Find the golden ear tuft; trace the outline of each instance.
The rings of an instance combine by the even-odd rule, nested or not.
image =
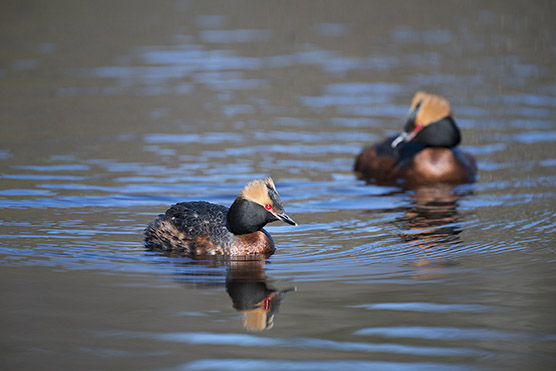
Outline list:
[[[255,308],[257,309],[242,311],[244,316],[243,320],[243,324],[245,328],[249,331],[261,331],[271,329],[273,326],[273,315],[266,317],[269,311],[262,308]]]
[[[418,103],[422,101],[428,94],[426,92],[422,91],[417,91],[419,92],[416,92],[412,99],[411,105],[410,108],[410,112],[413,112],[415,109]]]
[[[419,103],[421,104],[417,113],[416,122],[420,122],[425,126],[447,117],[451,115],[451,106],[448,100],[440,96],[426,93],[422,91],[418,91],[413,97],[411,105],[411,111],[413,111]]]
[[[264,205],[268,204],[272,205],[272,202],[268,194],[268,186],[275,190],[274,183],[270,177],[266,177],[266,178],[254,180],[247,183],[245,187],[241,191],[239,197],[251,201]]]

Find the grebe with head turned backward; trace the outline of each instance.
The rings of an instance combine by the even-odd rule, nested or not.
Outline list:
[[[149,224],[145,231],[145,245],[154,250],[174,252],[190,256],[204,256],[217,255],[234,256],[257,255],[269,256],[276,250],[272,237],[263,228],[268,222],[281,221],[293,225],[298,225],[285,212],[279,195],[271,177],[250,181],[242,190],[231,206],[227,207],[203,201],[187,202],[179,203],[172,206],[162,215]]]
[[[389,138],[382,142],[364,147],[360,154],[356,158],[354,170],[360,173],[364,179],[384,184],[403,182],[410,184],[450,183],[456,184],[474,182],[478,171],[475,160],[471,155],[454,148],[461,142],[460,132],[452,116],[450,104],[445,98],[423,92],[417,92],[414,96],[411,104],[410,111],[404,130],[397,136]]]

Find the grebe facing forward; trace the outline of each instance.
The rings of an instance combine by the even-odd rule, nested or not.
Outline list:
[[[472,156],[455,148],[461,141],[460,131],[452,117],[450,103],[442,97],[418,91],[413,98],[408,119],[404,129],[397,137],[391,137],[380,143],[364,147],[355,160],[354,170],[361,174],[363,178],[380,183],[396,183],[401,181],[410,184],[449,183],[466,183],[475,181],[477,171],[476,162]]]
[[[224,206],[202,201],[178,203],[169,208],[164,215],[161,215],[146,227],[144,240],[146,247],[156,250],[178,253],[190,256],[224,255],[231,256],[260,255],[269,256],[274,252],[275,248],[272,236],[262,228],[268,223],[279,220],[292,225],[297,225],[290,217],[286,215],[279,195],[271,178],[267,178],[250,181],[242,190],[229,209]]]

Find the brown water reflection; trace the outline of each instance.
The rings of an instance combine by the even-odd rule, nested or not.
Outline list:
[[[275,316],[279,313],[280,305],[287,293],[297,291],[296,286],[279,290],[270,284],[264,268],[268,264],[267,260],[237,257],[236,258],[212,257],[203,258],[199,257],[192,259],[184,255],[172,254],[165,251],[160,252],[171,258],[174,269],[173,278],[185,287],[192,287],[198,290],[219,289],[224,287],[232,302],[233,308],[243,315],[242,324],[247,331],[260,331],[272,329],[275,322]],[[225,276],[225,283],[221,283],[221,278]]]
[[[406,209],[403,215],[396,219],[396,225],[401,229],[400,238],[414,250],[418,258],[411,264],[419,269],[414,274],[415,279],[438,279],[445,276],[445,269],[452,266],[457,265],[457,261],[450,256],[450,249],[456,248],[462,241],[460,236],[463,230],[462,224],[460,220],[461,216],[458,210],[459,199],[471,195],[471,190],[462,190],[451,184],[438,183],[438,184],[418,186],[407,191],[411,197],[411,206]]]
[[[453,184],[437,184],[421,186],[410,189],[409,193],[411,197],[411,206],[403,212],[405,214],[397,219],[397,223],[402,231],[401,237],[404,242],[408,242],[421,251],[431,248],[439,247],[460,241],[459,236],[461,232],[461,227],[458,223],[460,217],[457,209],[459,198],[468,196],[469,194],[458,192]]]
[[[263,269],[265,264],[254,262],[232,262],[228,267],[226,278],[226,290],[232,300],[234,308],[243,314],[243,324],[246,329],[250,331],[257,331],[268,330],[274,326],[274,317],[279,311],[281,301],[288,292],[296,291],[295,287],[289,288],[282,290],[277,290],[267,283],[267,278]]]

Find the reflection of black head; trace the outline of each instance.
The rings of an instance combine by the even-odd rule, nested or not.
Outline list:
[[[267,330],[273,327],[274,314],[278,311],[280,298],[275,295],[276,291],[267,288],[265,282],[256,280],[252,281],[246,280],[227,280],[226,287],[228,293],[232,299],[234,308],[243,313],[243,324],[246,329],[250,331],[258,331]]]
[[[265,281],[245,281],[243,280],[239,281],[231,280],[226,282],[226,290],[233,302],[233,307],[237,310],[248,310],[255,309],[259,303],[276,290],[267,288]]]
[[[244,277],[234,279],[233,275],[228,275],[226,282],[226,290],[232,300],[234,308],[243,313],[244,317],[243,321],[244,327],[250,331],[256,331],[267,330],[273,327],[274,315],[279,312],[280,304],[282,299],[287,292],[296,290],[294,288],[278,291],[272,288],[267,287],[266,282],[260,279],[255,279],[251,280]]]

